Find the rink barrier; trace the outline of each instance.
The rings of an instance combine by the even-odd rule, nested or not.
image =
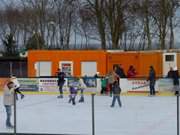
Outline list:
[[[57,79],[58,78],[18,78],[19,81],[21,85],[21,87],[20,89],[25,92],[58,92]],[[149,82],[144,78],[130,78],[132,79],[122,78],[124,79],[120,79],[120,86],[122,90],[122,93],[144,93],[149,92]],[[87,77],[86,78],[86,82],[85,87],[78,86],[79,88],[83,88],[85,92],[92,92],[99,93],[101,90],[101,78]],[[164,78],[158,78],[156,82],[155,88],[157,92],[168,92],[172,91],[173,87],[173,83],[172,79]],[[69,77],[64,79],[66,80],[63,89],[64,91],[68,91],[69,89],[69,85],[72,83],[76,83],[77,86],[77,77]],[[6,78],[0,78],[0,91],[2,91],[5,83],[8,79]]]

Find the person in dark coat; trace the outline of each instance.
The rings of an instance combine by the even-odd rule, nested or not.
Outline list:
[[[172,67],[171,66],[169,72],[168,70],[167,78],[173,78],[173,76],[174,72]]]
[[[58,83],[60,95],[59,94],[58,98],[63,98],[63,86],[65,82],[65,78],[64,80],[65,76],[65,73],[60,71],[62,70],[60,69],[58,69],[57,75],[58,79]]]
[[[173,77],[172,75],[173,81],[174,88],[173,88],[175,92],[175,95],[179,94],[179,73],[177,67],[175,67],[173,71]]]
[[[122,65],[116,65],[114,66],[114,70],[115,70],[117,75],[121,78],[126,78],[126,77],[123,67],[122,69]]]
[[[118,81],[115,81],[112,88],[113,95],[113,99],[112,102],[111,107],[115,107],[114,106],[117,99],[119,106],[120,108],[122,106],[120,98],[121,89],[119,85]]]
[[[146,80],[149,81],[150,92],[150,96],[156,95],[155,94],[155,86],[156,78],[156,74],[154,69],[153,66],[150,66],[149,75],[148,79]]]

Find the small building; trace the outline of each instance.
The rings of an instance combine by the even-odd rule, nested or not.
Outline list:
[[[127,73],[129,66],[132,65],[134,66],[137,72],[137,77],[147,77],[149,72],[149,66],[154,66],[157,76],[157,77],[161,77],[166,76],[168,71],[169,71],[170,67],[175,67],[176,65],[180,71],[180,53],[178,50],[164,51],[159,50],[145,51],[131,51],[109,50],[105,51],[101,50],[69,50],[65,51],[59,50],[33,50],[28,52],[28,77],[54,76],[55,76],[58,68],[65,72],[69,76],[94,76],[98,71],[101,75],[105,75],[112,70],[114,65],[122,65],[124,69],[125,73]]]
[[[27,77],[27,58],[25,57],[6,57],[2,56],[1,58],[0,56],[0,77],[8,77],[13,74],[17,76],[18,77]]]
[[[30,50],[32,51],[28,51],[28,76],[31,77],[51,76],[55,76],[58,68],[59,68],[64,72],[65,72],[67,76],[93,76],[98,72],[102,75],[106,74],[106,52],[104,51],[95,51],[87,50],[83,51],[79,50],[71,50],[67,51],[57,50]]]

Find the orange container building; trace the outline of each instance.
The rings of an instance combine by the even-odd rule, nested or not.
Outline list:
[[[69,51],[49,50],[41,50],[35,51],[31,50],[33,51],[28,51],[28,75],[29,77],[42,76],[53,76],[55,75],[58,68],[60,68],[64,71],[69,75],[74,76],[85,76],[83,75],[91,76],[95,74],[96,72],[100,72],[100,76],[106,74],[106,52],[104,51],[73,51]]]
[[[117,50],[119,51],[87,50],[71,50],[67,51],[51,50],[34,50],[28,52],[28,77],[51,76],[55,75],[58,68],[61,68],[67,75],[74,76],[93,76],[97,71],[101,75],[105,75],[112,70],[114,65],[122,65],[126,74],[130,65],[134,66],[137,72],[137,77],[147,77],[149,72],[149,66],[154,66],[155,70],[158,77],[166,76],[168,71],[170,67],[178,66],[180,70],[180,53],[178,52],[153,51],[132,51],[126,52]]]

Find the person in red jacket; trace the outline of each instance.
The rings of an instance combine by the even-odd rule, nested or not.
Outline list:
[[[128,73],[127,71],[127,76],[128,78],[132,78],[136,76],[137,73],[136,72],[135,68],[131,65],[129,68]]]

